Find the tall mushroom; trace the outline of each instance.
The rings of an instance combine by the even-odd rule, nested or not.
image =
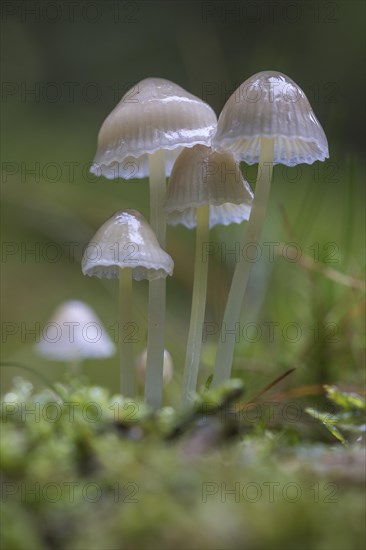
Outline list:
[[[279,163],[292,166],[302,163],[311,164],[317,160],[324,161],[329,155],[326,136],[310,105],[302,89],[284,74],[272,71],[265,71],[256,74],[248,79],[234,92],[225,105],[219,118],[217,132],[213,141],[213,147],[220,151],[230,151],[240,160],[250,164],[259,163],[253,205],[242,243],[244,251],[248,245],[259,245],[269,195],[273,165]],[[245,292],[253,264],[242,255],[236,266],[223,319],[222,328],[227,336],[219,339],[213,382],[216,386],[230,377],[235,343],[235,338],[228,332],[239,320]]]
[[[160,78],[148,78],[141,81],[124,95],[121,100],[102,125],[98,138],[98,148],[91,171],[96,174],[111,178],[120,176],[138,178],[145,177],[149,172],[150,184],[150,223],[157,236],[160,245],[165,248],[166,222],[163,207],[166,189],[166,178],[176,157],[183,148],[199,144],[209,145],[216,130],[217,118],[210,106],[174,83]],[[149,288],[149,297],[147,371],[145,393],[146,401],[154,406],[160,406],[162,394],[165,310],[165,280],[151,281]],[[156,380],[160,380],[160,394],[156,393],[157,389]]]
[[[122,331],[126,324],[132,322],[132,279],[138,280],[147,279],[151,281],[165,278],[173,272],[173,259],[161,248],[153,231],[142,215],[137,210],[126,210],[117,212],[101,226],[85,249],[82,261],[82,270],[84,275],[95,276],[108,279],[119,278],[120,338],[120,352],[121,394],[133,398],[135,389],[135,373],[132,343],[125,340]]]
[[[218,224],[240,223],[249,218],[252,198],[252,193],[250,187],[241,174],[239,167],[231,153],[219,153],[204,145],[197,145],[192,148],[183,150],[175,162],[169,181],[165,209],[168,215],[168,223],[173,225],[182,224],[189,228],[196,227],[196,248],[193,291],[190,323],[183,379],[182,398],[182,407],[188,404],[191,395],[196,389],[199,367],[206,299],[208,261],[203,256],[203,246],[209,242],[209,228]]]

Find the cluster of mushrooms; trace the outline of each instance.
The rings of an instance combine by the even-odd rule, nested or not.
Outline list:
[[[208,263],[202,254],[203,243],[209,242],[209,229],[216,224],[246,223],[242,233],[242,247],[259,244],[270,188],[273,165],[280,163],[290,166],[328,158],[327,139],[303,91],[288,77],[278,72],[264,71],[249,78],[229,98],[218,119],[209,105],[172,82],[158,78],[145,78],[135,87],[136,93],[127,92],[104,122],[99,133],[97,151],[91,171],[95,174],[109,179],[150,178],[150,225],[138,211],[132,209],[115,212],[98,230],[84,252],[81,269],[85,275],[119,279],[119,309],[120,330],[133,319],[132,282],[147,279],[149,283],[147,362],[145,385],[145,400],[154,408],[161,406],[163,381],[166,277],[173,274],[174,261],[165,250],[167,224],[196,228],[196,247],[191,314],[182,385],[182,407],[188,404],[195,392],[199,370],[206,297]],[[225,338],[219,338],[212,384],[216,387],[230,377],[235,343],[234,326],[239,321],[242,303],[253,263],[241,255],[235,269],[222,323],[225,328]],[[133,345],[120,337],[120,368],[121,394],[130,397],[135,396],[135,375]],[[254,196],[240,169],[240,162],[259,165]]]

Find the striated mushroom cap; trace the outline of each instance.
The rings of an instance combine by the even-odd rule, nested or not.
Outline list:
[[[249,164],[259,163],[260,138],[274,138],[274,165],[279,163],[292,166],[302,163],[312,164],[316,160],[324,161],[329,155],[327,139],[323,130],[303,90],[287,76],[281,73],[272,71],[265,71],[256,74],[249,78],[234,92],[225,105],[219,118],[217,132],[213,140],[213,147],[217,150],[228,150],[239,159]]]
[[[83,302],[75,300],[71,300],[62,304],[58,307],[48,323],[47,329],[44,330],[40,342],[36,345],[36,349],[39,354],[47,358],[62,361],[70,361],[79,359],[94,358],[106,358],[115,354],[115,346],[107,333],[100,320],[93,310]]]
[[[185,149],[176,160],[169,182],[165,207],[167,214],[167,222],[171,225],[182,224],[189,228],[196,227],[196,209],[205,205],[210,205],[210,214],[209,223],[210,227],[219,224],[227,225],[231,223],[239,223],[249,218],[253,194],[249,185],[243,177],[238,164],[229,152],[221,153],[202,145],[197,145],[190,149]]]
[[[102,278],[118,278],[120,268],[132,268],[132,275],[135,280],[164,278],[172,274],[174,265],[172,258],[161,248],[153,231],[141,213],[135,210],[118,211],[101,226],[85,249],[82,261],[82,271],[84,275],[95,276]]]
[[[122,176],[141,178],[146,175],[147,155],[162,149],[166,151],[167,165],[167,175],[169,175],[172,164],[179,153],[175,149],[185,147],[190,147],[199,143],[209,145],[212,137],[216,130],[217,118],[211,107],[200,99],[170,81],[160,78],[148,78],[141,81],[131,90],[126,93],[118,104],[105,120],[98,135],[98,146],[91,172],[97,175],[103,175],[108,178],[114,178],[116,172]],[[138,158],[145,156],[138,172],[131,176],[119,166],[126,157]]]

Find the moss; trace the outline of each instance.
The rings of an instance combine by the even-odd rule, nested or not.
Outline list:
[[[355,444],[350,447],[302,444],[297,438],[291,447],[281,432],[260,428],[248,431],[229,413],[232,402],[240,398],[243,388],[236,380],[217,391],[200,394],[190,410],[180,415],[172,409],[163,409],[155,414],[139,401],[127,403],[123,398],[109,395],[105,390],[75,383],[58,387],[61,397],[48,391],[35,394],[12,391],[12,403],[18,405],[17,414],[7,403],[3,403],[2,471],[4,516],[3,549],[103,549],[204,548],[261,550],[265,549],[318,550],[360,548],[364,535],[362,477],[363,448]],[[57,404],[60,413],[51,421],[45,418],[45,407],[50,411],[50,403]],[[37,403],[42,404],[38,415],[25,416],[21,411],[34,409]],[[353,464],[352,475],[345,477],[343,465]],[[70,415],[70,403],[74,403],[74,414]]]

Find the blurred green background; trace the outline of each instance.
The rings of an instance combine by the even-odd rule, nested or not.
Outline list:
[[[256,262],[242,319],[243,332],[236,349],[234,374],[246,378],[253,391],[289,367],[299,367],[289,385],[342,381],[354,386],[362,381],[363,351],[364,189],[365,4],[361,2],[243,2],[145,1],[111,2],[68,1],[2,2],[2,93],[1,116],[2,189],[2,379],[5,392],[15,374],[27,375],[39,386],[38,376],[5,365],[14,361],[31,367],[53,380],[59,378],[67,365],[38,358],[34,350],[35,336],[27,330],[44,326],[56,307],[66,299],[81,299],[95,309],[112,336],[117,318],[117,283],[82,276],[80,265],[81,252],[98,227],[117,209],[136,208],[148,217],[148,180],[133,182],[96,178],[87,172],[95,154],[97,134],[105,118],[131,85],[151,75],[170,79],[209,103],[218,115],[228,97],[248,76],[265,69],[283,71],[303,88],[329,139],[330,159],[325,163],[295,168],[276,167],[263,239],[266,243],[295,243],[302,259],[293,262],[293,246],[271,258],[264,246],[261,260]],[[172,227],[168,233],[168,250],[175,262],[174,276],[168,281],[166,346],[174,357],[175,377],[166,392],[166,401],[174,404],[179,389],[189,320],[194,253],[194,231]],[[217,335],[214,324],[220,322],[234,266],[234,255],[217,253],[210,258],[206,319],[212,335],[205,339],[200,383],[211,373]],[[118,391],[118,356],[105,361],[87,361],[83,368],[92,381]],[[134,284],[137,332],[136,354],[146,347],[147,283],[143,282]],[[215,228],[210,234],[221,250],[231,250],[239,240],[243,227]],[[250,183],[255,181],[256,167],[242,167]]]

